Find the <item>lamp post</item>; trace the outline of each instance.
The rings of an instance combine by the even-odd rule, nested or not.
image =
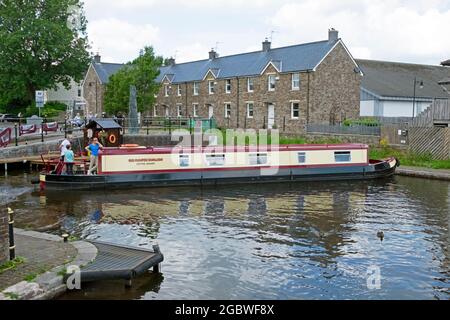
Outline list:
[[[416,93],[416,88],[418,84],[419,86],[419,88],[423,90],[424,84],[422,80],[417,80],[416,76],[414,79],[414,88],[413,105],[413,114],[412,118],[414,119],[415,115],[415,111]]]

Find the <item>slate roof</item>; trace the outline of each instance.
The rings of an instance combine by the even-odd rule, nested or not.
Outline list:
[[[438,83],[444,79],[450,77],[450,68],[441,66],[425,65],[416,64],[381,61],[355,59],[364,74],[361,87],[372,93],[381,97],[399,97],[412,98],[414,95],[414,79],[416,76],[418,81],[423,81],[424,87],[422,88],[416,87],[416,97],[421,98],[450,98],[449,96]]]
[[[108,63],[102,63],[104,62],[99,63],[93,62],[92,64],[95,70],[99,77],[100,81],[102,84],[106,84],[109,82],[109,78],[118,71],[124,66],[124,64]]]
[[[219,79],[237,77],[252,76],[259,75],[271,61],[281,72],[288,72],[313,70],[317,65],[327,54],[337,42],[322,41],[278,48],[274,48],[268,51],[259,51],[221,57],[214,59],[208,59],[197,61],[166,66],[161,67],[161,72],[156,81],[161,82],[166,74],[173,75],[172,82],[176,84],[186,82],[201,81],[210,69]]]

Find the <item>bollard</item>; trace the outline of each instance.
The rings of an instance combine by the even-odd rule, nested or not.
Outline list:
[[[17,123],[14,124],[15,136],[15,146],[18,146],[18,127]]]
[[[15,254],[15,250],[14,231],[14,211],[10,208],[8,208],[9,220],[9,251],[10,259],[11,261],[15,259],[16,258]]]
[[[44,120],[42,120],[41,127],[41,141],[43,144],[44,140]]]
[[[69,234],[65,233],[62,235],[63,241],[65,243],[67,243],[68,242]]]

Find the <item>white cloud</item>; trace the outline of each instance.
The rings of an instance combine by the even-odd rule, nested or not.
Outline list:
[[[196,43],[190,44],[176,47],[174,52],[175,52],[173,56],[176,56],[176,62],[179,63],[207,59],[208,57],[208,52],[212,49],[198,42]]]
[[[89,23],[88,28],[89,39],[92,43],[92,50],[95,52],[99,51],[103,55],[102,60],[109,62],[127,62],[122,59],[131,60],[138,56],[140,49],[147,45],[152,45],[159,40],[159,36],[160,32],[158,27],[147,24],[142,25],[134,24],[114,18],[107,18]]]
[[[284,4],[268,22],[282,32],[281,36],[284,41],[294,42],[313,41],[326,38],[326,31],[330,26],[339,30],[341,36],[355,57],[396,60],[431,63],[437,64],[444,59],[448,59],[450,51],[450,38],[447,33],[450,28],[450,8],[447,2],[438,0],[409,2],[398,0],[391,1],[385,0],[373,1],[365,0],[361,1],[351,0],[338,1],[326,0],[306,0],[299,3]]]

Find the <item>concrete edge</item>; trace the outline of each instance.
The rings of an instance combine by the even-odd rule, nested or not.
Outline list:
[[[450,181],[450,174],[448,174],[441,172],[425,171],[401,168],[397,168],[396,171],[396,175],[403,176],[415,177],[420,178],[425,178],[429,179],[438,180]]]
[[[96,258],[98,250],[93,244],[85,241],[76,241],[68,243],[71,245],[77,250],[77,255],[73,261],[67,264],[55,267],[49,271],[40,275],[32,282],[23,281],[3,290],[0,294],[0,300],[49,300],[57,297],[66,292],[67,287],[63,280],[63,275],[60,273],[68,266],[76,266],[81,268],[91,262]],[[61,237],[54,235],[32,231],[28,231],[21,229],[15,229],[14,232],[18,234],[45,240],[59,242],[64,240]],[[18,298],[12,299],[11,295],[12,295]]]

